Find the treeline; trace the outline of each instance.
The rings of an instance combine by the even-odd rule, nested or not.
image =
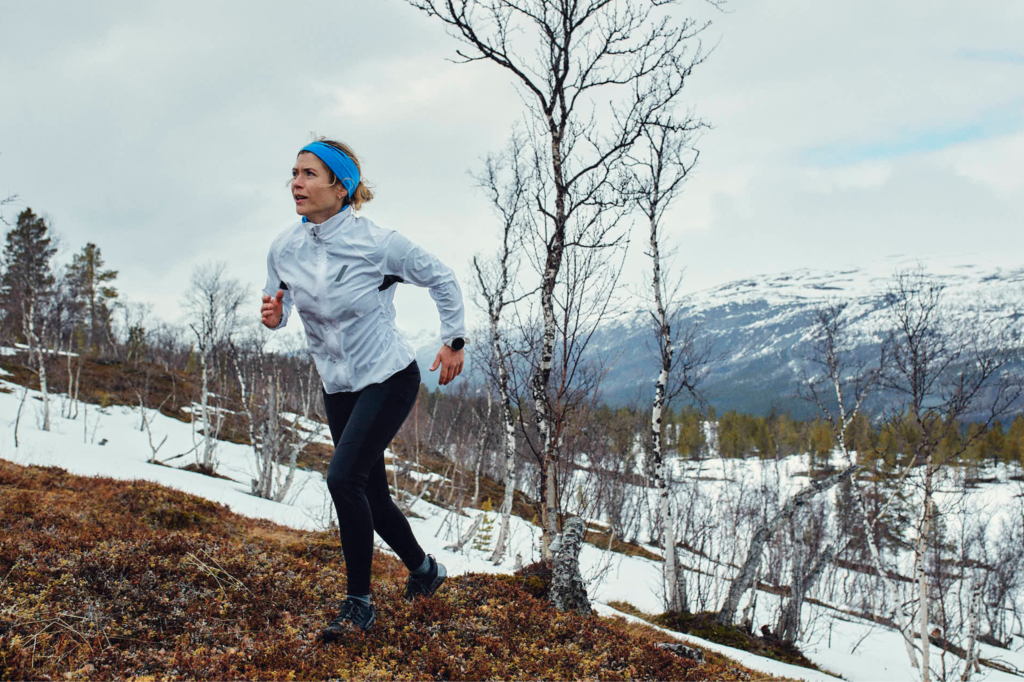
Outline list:
[[[828,422],[821,419],[802,420],[774,410],[766,416],[746,414],[731,410],[719,414],[712,406],[705,412],[687,406],[677,411],[667,407],[663,418],[666,444],[681,457],[697,459],[713,456],[732,458],[760,457],[778,459],[795,455],[807,455],[812,468],[826,465],[839,444]],[[966,464],[997,463],[1024,463],[1024,414],[1017,414],[1007,426],[997,419],[989,425],[974,423],[955,423],[941,441],[939,447],[940,461]],[[858,413],[846,429],[846,443],[850,449],[857,452],[861,462],[867,464],[879,460],[893,467],[901,454],[910,451],[902,435],[906,430],[906,419],[873,424],[867,415]]]

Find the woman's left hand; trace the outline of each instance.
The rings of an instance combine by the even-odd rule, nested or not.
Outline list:
[[[441,369],[438,381],[439,385],[445,385],[451,382],[454,378],[460,374],[463,368],[464,360],[464,350],[453,351],[448,345],[442,345],[429,371],[435,371],[440,365]]]

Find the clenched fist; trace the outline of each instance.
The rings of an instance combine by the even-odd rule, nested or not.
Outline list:
[[[269,328],[274,328],[279,325],[282,317],[283,309],[283,290],[278,290],[274,298],[264,294],[262,298],[263,303],[261,309],[262,323]]]

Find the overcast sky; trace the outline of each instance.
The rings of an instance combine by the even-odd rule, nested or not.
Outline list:
[[[3,213],[9,221],[26,205],[48,217],[63,242],[62,262],[89,241],[98,244],[125,298],[152,303],[157,316],[174,321],[192,269],[204,261],[225,260],[231,275],[251,285],[254,317],[270,241],[297,218],[286,185],[297,150],[316,132],[352,144],[377,195],[363,214],[421,244],[454,268],[468,295],[470,256],[495,246],[496,222],[468,174],[488,152],[500,149],[522,106],[506,74],[489,64],[457,65],[447,61],[457,44],[438,25],[399,0],[275,2],[0,2],[0,196],[17,193],[19,201]],[[666,225],[686,270],[685,289],[697,290],[744,276],[803,267],[859,266],[889,255],[940,256],[1020,267],[1024,257],[1024,3],[1014,0],[968,3],[939,0],[814,2],[731,0],[724,14],[699,1],[681,7],[712,23],[703,40],[716,48],[685,89],[683,103],[715,127],[700,140],[701,162]],[[397,298],[402,329],[437,329],[437,315],[428,296],[407,286]],[[626,274],[640,280],[644,254],[635,247]]]

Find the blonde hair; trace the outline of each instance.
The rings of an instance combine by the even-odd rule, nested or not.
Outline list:
[[[372,200],[374,195],[367,183],[362,178],[362,169],[358,158],[349,146],[343,143],[323,137],[318,137],[315,141],[330,145],[342,152],[351,158],[356,167],[360,172],[360,180],[354,191],[350,193],[346,200],[346,205],[351,204],[354,210],[360,210],[363,204]],[[338,180],[336,175],[329,167],[327,168],[330,179],[330,186],[333,186]]]

